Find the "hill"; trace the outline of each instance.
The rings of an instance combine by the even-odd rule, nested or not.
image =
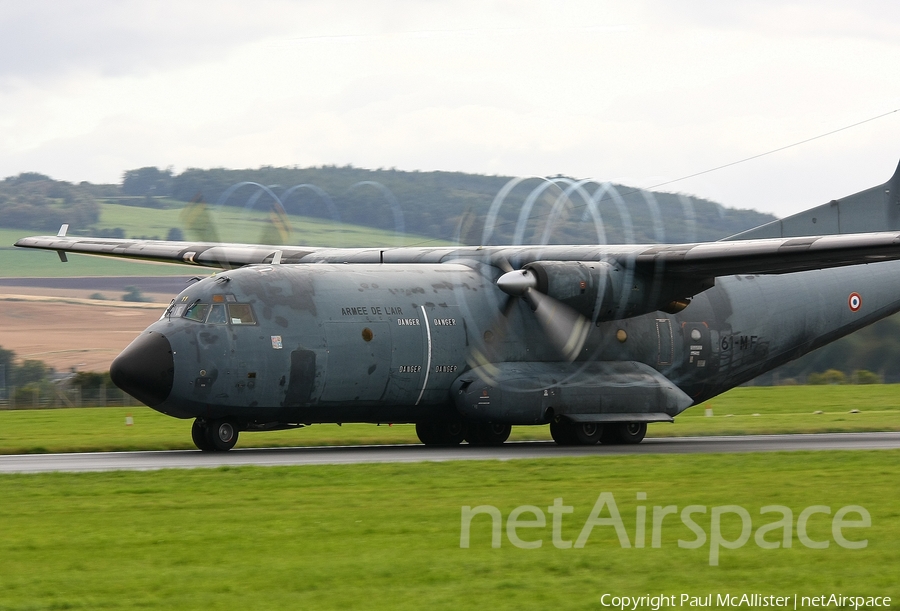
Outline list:
[[[204,202],[211,210],[238,209],[268,212],[278,197],[288,215],[318,218],[345,225],[355,225],[444,241],[473,244],[508,243],[581,243],[678,242],[716,240],[775,219],[752,210],[734,210],[710,201],[679,194],[650,192],[618,185],[604,184],[559,176],[548,179],[520,179],[449,172],[411,172],[326,166],[318,168],[283,168],[265,167],[253,170],[190,169],[176,175],[167,169],[143,168],[126,172],[121,185],[70,184],[31,172],[0,181],[0,227],[54,232],[62,222],[69,222],[73,231],[95,234],[114,231],[101,220],[102,206],[110,204],[148,209],[182,208],[186,202]]]

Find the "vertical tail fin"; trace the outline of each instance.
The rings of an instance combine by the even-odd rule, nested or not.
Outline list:
[[[774,238],[875,232],[900,230],[900,164],[891,178],[885,183],[776,221],[771,222],[724,239],[737,240],[763,238]]]

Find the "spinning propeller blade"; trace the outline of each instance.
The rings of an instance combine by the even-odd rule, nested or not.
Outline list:
[[[529,303],[537,321],[548,340],[566,361],[572,361],[576,359],[583,347],[590,329],[590,322],[583,316],[560,301],[537,290],[538,281],[533,271],[528,269],[515,270],[506,258],[497,257],[490,263],[505,272],[496,281],[497,287],[509,296],[502,310],[502,317],[497,317],[491,327],[489,337],[495,345],[507,334],[508,319],[520,296]],[[488,355],[480,355],[481,359],[491,361]]]

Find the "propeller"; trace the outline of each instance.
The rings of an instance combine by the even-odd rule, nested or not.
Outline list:
[[[573,361],[581,351],[590,329],[590,322],[583,316],[560,301],[537,290],[538,278],[534,271],[527,268],[517,270],[510,268],[495,282],[498,288],[509,295],[511,299],[521,297],[529,303],[539,324],[550,342],[567,361]]]
[[[500,314],[485,334],[485,353],[474,349],[471,360],[473,366],[483,366],[501,359],[500,354],[494,354],[508,332],[509,320],[519,299],[524,299],[529,305],[537,321],[548,341],[565,360],[571,362],[580,354],[590,330],[590,322],[582,315],[558,300],[545,294],[538,290],[538,279],[534,271],[528,268],[516,269],[505,257],[497,256],[492,258],[489,265],[504,272],[495,282],[496,286],[508,296]]]

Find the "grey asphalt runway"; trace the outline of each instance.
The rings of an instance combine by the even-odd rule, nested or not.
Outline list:
[[[79,472],[125,470],[152,470],[172,468],[212,468],[222,466],[292,466],[325,464],[404,463],[433,461],[542,459],[568,457],[655,454],[726,453],[789,451],[877,450],[900,449],[900,432],[827,434],[727,436],[680,438],[649,438],[639,445],[561,447],[551,442],[527,442],[509,443],[496,447],[474,447],[465,445],[447,448],[428,447],[420,445],[318,447],[264,449],[236,449],[226,453],[203,453],[199,451],[166,451],[12,455],[0,456],[0,473]]]

